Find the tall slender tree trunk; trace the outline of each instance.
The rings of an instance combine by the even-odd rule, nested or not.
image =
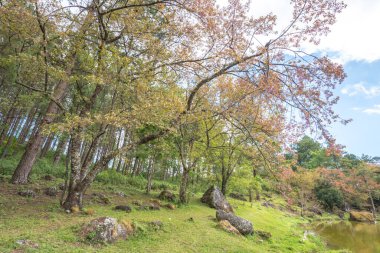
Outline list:
[[[53,99],[56,101],[51,101],[50,102],[43,118],[35,134],[31,138],[21,159],[13,174],[11,182],[14,184],[25,184],[28,182],[28,178],[33,166],[40,151],[42,143],[44,138],[43,133],[43,128],[53,122],[54,118],[58,111],[58,106],[56,102],[61,102],[68,86],[68,81],[60,81],[54,91]],[[71,71],[66,74],[70,75]]]
[[[181,203],[186,203],[188,202],[187,195],[187,190],[189,178],[189,174],[190,170],[188,168],[184,168],[183,173],[181,179],[180,187],[179,192],[179,199]]]
[[[40,155],[41,158],[46,156],[47,152],[50,150],[52,143],[54,139],[54,134],[51,133],[46,139],[46,140],[42,149]]]
[[[19,144],[23,144],[25,141],[29,131],[33,123],[33,120],[38,110],[37,108],[32,108],[29,113],[28,112],[27,118],[23,127],[18,138],[18,142]]]
[[[154,167],[153,158],[150,158],[149,161],[148,169],[147,174],[147,180],[146,193],[149,194],[151,190],[152,184],[152,179],[154,172]]]
[[[13,120],[16,113],[16,110],[13,108],[11,108],[8,112],[5,118],[0,135],[0,146],[3,143],[7,136],[7,134],[11,125]]]
[[[9,149],[12,145],[14,141],[15,137],[16,136],[14,136],[18,128],[19,122],[20,124],[21,116],[20,116],[15,119],[8,136],[8,139],[6,144],[1,155],[0,159],[2,159],[8,155]]]
[[[61,137],[61,139],[58,144],[57,148],[54,155],[53,162],[54,165],[57,165],[61,159],[62,154],[68,142],[68,138],[66,137]]]

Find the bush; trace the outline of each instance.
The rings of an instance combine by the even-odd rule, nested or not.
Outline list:
[[[323,205],[330,210],[333,210],[334,206],[340,208],[342,207],[344,202],[343,195],[339,190],[333,187],[330,183],[323,181],[319,183],[318,183],[315,189],[317,199],[322,202]]]

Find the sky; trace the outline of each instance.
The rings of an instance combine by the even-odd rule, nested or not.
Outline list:
[[[374,156],[380,156],[380,28],[380,0],[342,0],[348,5],[337,17],[337,21],[331,29],[331,33],[327,37],[323,37],[319,46],[305,45],[305,50],[311,53],[327,55],[335,61],[343,64],[347,77],[343,84],[335,90],[335,95],[340,96],[340,102],[333,108],[343,119],[353,119],[348,125],[334,124],[330,127],[331,134],[336,138],[337,143],[344,145],[346,151],[359,156],[363,154]],[[285,27],[291,18],[290,0],[251,0],[251,14],[256,17],[272,12],[278,16],[277,23],[278,28]],[[228,0],[216,0],[221,6]]]

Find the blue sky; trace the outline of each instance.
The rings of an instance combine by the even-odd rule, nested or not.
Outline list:
[[[343,84],[335,90],[335,94],[340,97],[339,103],[334,107],[336,112],[346,119],[354,119],[347,125],[335,124],[330,127],[331,132],[339,144],[345,145],[347,152],[357,155],[366,154],[372,156],[380,156],[380,33],[378,27],[380,23],[380,0],[343,0],[347,5],[343,12],[337,15],[337,21],[331,28],[331,32],[325,37],[321,39],[321,43],[317,45],[303,44],[304,51],[318,55],[327,55],[335,61],[344,65],[347,77]],[[287,27],[292,17],[292,9],[290,5],[290,0],[251,0],[250,14],[254,17],[258,17],[270,13],[277,15],[276,29],[281,30]],[[228,0],[216,0],[219,4],[224,5]],[[269,40],[269,38],[263,38],[262,44]]]
[[[336,124],[331,127],[331,131],[338,143],[345,145],[348,152],[353,153],[357,155],[366,154],[373,156],[380,156],[380,60],[372,62],[360,61],[353,60],[345,63],[344,67],[347,74],[347,78],[341,86],[337,88],[336,93],[340,98],[339,103],[335,106],[335,110],[344,118],[350,118],[354,121],[345,126]]]

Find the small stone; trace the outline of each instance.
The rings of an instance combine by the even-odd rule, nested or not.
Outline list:
[[[45,194],[49,196],[57,196],[58,192],[57,188],[55,187],[50,187],[45,190]]]
[[[130,213],[132,210],[130,206],[126,205],[119,205],[115,207],[115,210],[127,211],[125,212]]]
[[[35,249],[39,247],[40,246],[36,243],[31,241],[32,240],[23,239],[19,239],[21,240],[17,240],[16,243],[20,245],[32,248],[36,248]]]
[[[175,210],[176,209],[175,205],[174,205],[170,203],[169,203],[165,205],[165,207],[171,210]]]
[[[89,208],[90,209],[85,209],[84,212],[85,214],[91,216],[95,214],[95,211],[93,209]]]
[[[265,240],[267,240],[271,238],[272,236],[270,232],[262,231],[258,230],[254,232],[256,233],[254,234],[256,234],[261,238]]]
[[[160,206],[157,203],[153,202],[146,202],[142,204],[139,208],[139,210],[160,210]]]
[[[36,195],[35,191],[29,189],[27,190],[23,190],[18,192],[18,195],[25,197],[32,197],[32,198],[36,197]]]
[[[163,190],[158,197],[159,199],[173,202],[177,199],[176,198],[175,194],[167,190]]]
[[[50,175],[46,175],[41,178],[47,181],[52,181],[56,178],[54,176]]]
[[[93,193],[92,195],[96,202],[100,203],[101,204],[110,204],[110,199],[103,194],[101,193]]]
[[[163,227],[163,223],[161,221],[158,220],[154,221],[153,221],[148,224],[156,230],[158,230],[162,228]]]
[[[80,210],[81,209],[77,206],[73,206],[73,208],[72,206],[70,210],[71,212],[72,213],[78,213]]]
[[[120,191],[116,193],[118,194],[117,195],[121,197],[126,197],[127,196],[124,192]]]
[[[132,201],[132,204],[137,206],[141,206],[142,204],[143,203],[139,200],[136,200]]]
[[[63,191],[64,189],[65,191],[65,183],[60,183],[58,186],[59,189]]]
[[[275,205],[269,201],[264,201],[262,204],[262,206],[266,207],[269,208],[267,207],[275,208]]]

